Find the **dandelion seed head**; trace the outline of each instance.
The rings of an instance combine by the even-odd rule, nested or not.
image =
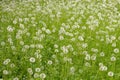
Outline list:
[[[104,57],[105,55],[105,53],[104,52],[100,52],[100,56]]]
[[[39,76],[39,74],[38,73],[34,73],[33,77],[34,75],[34,78],[38,78]]]
[[[34,57],[32,57],[28,60],[32,63],[34,63],[36,61]]]
[[[83,46],[81,47],[85,48],[89,45],[86,43],[85,43],[81,45]]]
[[[84,41],[84,40],[83,36],[78,36],[78,38],[80,41]]]
[[[47,34],[51,34],[51,32],[48,28],[46,31]]]
[[[108,76],[113,77],[114,75],[115,74],[111,71],[109,71],[108,74]]]
[[[89,62],[85,62],[85,66],[87,67],[91,67],[90,63]]]
[[[1,42],[1,46],[5,46],[6,43],[3,41]]]
[[[48,60],[48,64],[51,65],[52,65],[53,62],[50,60]]]
[[[13,24],[17,24],[17,20],[15,20],[14,19]]]
[[[58,45],[56,44],[55,43],[54,48],[58,48]]]
[[[94,54],[91,56],[91,60],[96,60],[96,54]]]
[[[116,47],[113,51],[115,52],[113,53],[119,53],[119,49],[117,48]]]
[[[112,43],[112,47],[116,47],[116,43]]]
[[[11,68],[14,68],[15,66],[14,62],[13,64],[12,62],[10,65]]]
[[[13,78],[13,80],[20,80],[18,79],[20,78],[17,77]]]
[[[9,73],[8,70],[3,70],[3,74],[6,75],[10,74]]]
[[[84,59],[89,61],[90,59],[90,55],[88,54],[84,57],[86,58]]]
[[[107,66],[101,65],[103,66],[100,66],[99,70],[102,71],[107,71],[108,67],[107,69]]]
[[[39,68],[35,68],[36,73],[37,72],[40,72],[42,70]]]
[[[40,79],[41,77],[42,79],[46,78],[46,74],[45,73],[41,73],[40,75]]]
[[[7,29],[9,32],[13,32],[14,28],[13,27],[9,25],[7,28]]]
[[[75,72],[75,67],[72,66],[70,69],[70,72],[73,73]]]
[[[116,61],[116,57],[114,56],[113,56],[109,59],[112,61]]]

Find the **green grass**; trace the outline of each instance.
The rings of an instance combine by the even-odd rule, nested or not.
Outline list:
[[[120,42],[120,8],[120,4],[119,0],[79,0],[15,0],[1,0],[0,3],[0,60],[0,78],[4,80],[120,80]],[[111,60],[112,57],[115,57],[116,60]],[[40,71],[36,71],[36,67],[40,69]],[[101,56],[101,52],[103,52],[104,56]],[[33,71],[28,71],[29,68]],[[103,65],[100,66],[101,62]],[[30,59],[32,58],[36,61]],[[53,63],[48,63],[51,62]]]

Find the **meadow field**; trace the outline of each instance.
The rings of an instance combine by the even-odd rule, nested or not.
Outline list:
[[[120,80],[120,0],[0,0],[0,80]]]

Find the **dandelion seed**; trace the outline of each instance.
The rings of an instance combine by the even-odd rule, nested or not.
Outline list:
[[[11,66],[9,67],[14,68],[15,66],[15,64],[13,63],[9,65]]]
[[[104,71],[104,67],[102,66],[100,66],[99,70],[102,71]]]
[[[22,52],[26,52],[26,49],[24,48],[22,48]]]
[[[46,28],[44,27],[42,27],[42,31],[46,31]]]
[[[111,59],[111,61],[116,61],[116,57],[113,56],[109,59]]]
[[[29,38],[30,34],[28,31],[26,34]]]
[[[33,76],[35,77],[33,78],[38,78],[39,76],[38,72],[37,74],[36,72]]]
[[[89,62],[85,62],[85,66],[87,67],[91,67],[90,63]]]
[[[52,55],[52,58],[56,58],[56,55]]]
[[[84,30],[88,29],[84,26],[81,28]]]
[[[3,70],[3,74],[6,75],[10,74],[9,73],[8,70]]]
[[[62,47],[63,53],[68,53],[68,48],[65,46]]]
[[[1,42],[1,46],[5,46],[5,42]]]
[[[17,77],[13,78],[13,80],[20,80],[18,79],[20,78]]]
[[[81,47],[85,48],[89,45],[86,43],[85,43],[81,45],[83,46]]]
[[[51,32],[48,28],[46,31],[47,34],[51,34]]]
[[[77,39],[73,38],[72,37],[71,41],[75,41]]]
[[[3,63],[5,65],[7,65],[11,60],[10,59],[6,59]]]
[[[59,37],[60,40],[64,40],[64,38],[61,34]]]
[[[96,60],[96,55],[94,53],[91,57],[91,60]]]
[[[48,62],[49,66],[50,65],[53,63],[50,59]]]
[[[6,65],[9,63],[6,61],[4,61],[3,64]]]
[[[104,66],[104,71],[107,71],[108,67],[107,69],[107,66]]]
[[[35,45],[34,44],[30,44],[30,48],[35,48]]]
[[[116,47],[116,43],[112,43],[112,47]]]
[[[111,71],[109,71],[108,74],[108,76],[113,77],[114,75],[115,74]]]
[[[84,57],[86,58],[84,59],[89,61],[90,59],[90,55],[88,54]]]
[[[70,73],[74,74],[75,71],[75,67],[71,67],[70,69]]]
[[[119,53],[119,49],[117,48],[115,48],[114,51],[114,53]]]
[[[80,41],[84,41],[84,40],[83,36],[79,36],[78,38]]]
[[[27,70],[30,75],[34,74],[33,73],[33,72],[32,68],[28,68]]]
[[[102,52],[101,51],[100,56],[104,57],[106,55],[104,54],[106,53]]]
[[[103,66],[103,63],[99,63],[99,66]]]
[[[24,20],[21,18],[19,18],[19,22],[22,22]]]
[[[59,34],[64,34],[66,32],[64,28],[62,26],[59,31]]]
[[[58,48],[58,45],[56,44],[55,43],[54,48]]]
[[[58,53],[60,51],[57,49],[56,48],[54,52]]]
[[[45,73],[41,73],[40,75],[40,79],[41,77],[42,79],[46,78],[46,74]]]
[[[24,18],[24,21],[27,22],[29,21],[29,18]]]
[[[24,24],[20,24],[19,27],[22,29],[24,29]]]
[[[17,20],[15,20],[14,19],[13,24],[17,24]]]
[[[11,46],[12,51],[13,50],[16,50],[16,47],[15,46]]]
[[[91,48],[91,51],[97,53],[98,53],[98,49],[94,48]]]
[[[115,36],[111,36],[111,40],[115,40],[117,38]]]
[[[21,39],[23,38],[19,35],[16,35],[16,39]]]
[[[7,29],[9,32],[13,32],[13,30],[15,29],[10,26],[8,26]]]
[[[35,68],[36,73],[37,72],[40,72],[42,70],[39,68]]]
[[[33,57],[32,57],[29,59],[31,63],[34,63],[35,62],[35,58]]]
[[[44,48],[42,44],[36,44],[36,48],[40,48],[40,49]]]
[[[24,47],[25,49],[29,49],[29,45],[25,45]]]
[[[20,41],[20,45],[24,45],[24,42],[22,41]]]
[[[103,65],[101,66],[100,66],[99,70],[102,71],[107,71],[107,67]]]

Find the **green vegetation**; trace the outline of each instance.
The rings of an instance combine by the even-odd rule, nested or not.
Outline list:
[[[3,80],[120,80],[120,0],[1,0],[0,3],[0,60],[0,79]]]

